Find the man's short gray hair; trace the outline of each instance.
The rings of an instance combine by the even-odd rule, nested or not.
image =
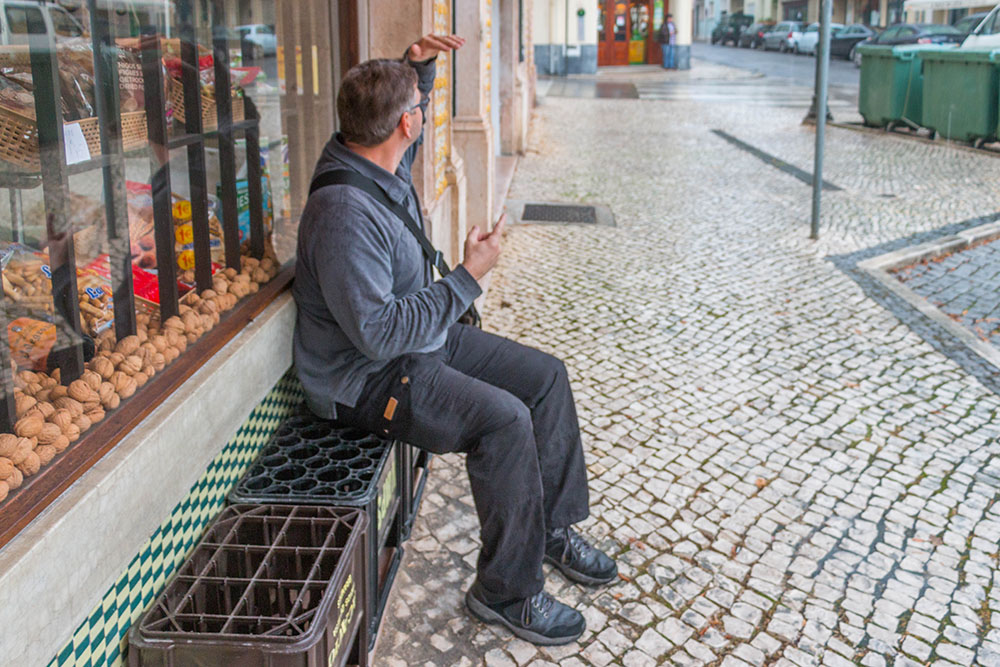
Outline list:
[[[340,122],[340,130],[347,141],[369,147],[383,143],[392,135],[403,113],[412,106],[414,87],[417,83],[417,74],[411,66],[398,60],[374,59],[362,63],[350,69],[341,82],[337,102],[337,109]]]

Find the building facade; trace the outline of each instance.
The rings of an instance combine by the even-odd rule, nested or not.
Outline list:
[[[0,207],[4,287],[0,323],[9,336],[0,352],[0,589],[17,604],[0,605],[6,665],[124,665],[128,631],[177,567],[279,423],[303,398],[290,366],[295,307],[290,294],[298,224],[316,159],[338,124],[335,107],[337,85],[350,66],[372,57],[398,57],[423,34],[456,32],[469,40],[460,52],[440,55],[421,148],[413,172],[432,240],[452,264],[459,261],[467,229],[495,222],[515,157],[525,151],[534,92],[533,1],[527,0],[70,0],[27,9],[1,49],[0,122],[19,125],[0,140],[0,183],[9,206]]]
[[[690,68],[690,49],[696,10],[690,0],[571,0],[567,2],[556,0],[536,0],[533,19],[535,42],[535,61],[538,73],[557,76],[595,73],[600,66],[662,65],[662,52],[655,36],[668,15],[672,13],[677,29],[677,66],[681,69]]]

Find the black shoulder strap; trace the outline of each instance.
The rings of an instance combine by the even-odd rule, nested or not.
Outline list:
[[[405,225],[419,243],[425,256],[439,273],[443,277],[449,274],[450,270],[441,253],[435,249],[424,233],[422,229],[404,207],[392,201],[381,187],[377,185],[375,181],[353,170],[339,169],[321,173],[311,182],[309,195],[319,189],[331,185],[349,185],[357,188],[365,192],[396,215]]]

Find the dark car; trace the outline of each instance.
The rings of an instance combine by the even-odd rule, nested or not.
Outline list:
[[[731,42],[735,47],[742,32],[753,23],[753,16],[741,14],[733,14],[719,23],[713,31],[711,38],[713,44],[718,43],[724,45]]]
[[[955,29],[960,31],[964,35],[969,35],[982,21],[990,12],[979,12],[958,19],[953,25]]]
[[[830,53],[831,57],[841,57],[846,59],[850,59],[852,50],[855,45],[865,40],[876,36],[878,33],[874,30],[862,24],[851,24],[842,29],[842,30],[831,36],[830,47]]]
[[[966,36],[952,26],[936,24],[925,24],[897,24],[889,27],[883,32],[875,37],[865,40],[861,43],[892,46],[910,44],[936,44],[961,43]],[[861,58],[855,46],[852,50],[851,60],[860,68]]]
[[[764,33],[773,27],[774,22],[759,22],[753,24],[740,33],[737,46],[744,48],[759,48],[762,42]]]

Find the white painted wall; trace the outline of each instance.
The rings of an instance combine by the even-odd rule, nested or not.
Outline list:
[[[597,43],[598,8],[597,0],[536,0],[533,4],[533,41],[537,44],[564,44],[572,45]],[[583,40],[579,39],[579,19],[576,12],[580,9],[584,9],[583,26]],[[567,21],[567,7],[569,16]],[[567,38],[567,24],[569,29]]]

